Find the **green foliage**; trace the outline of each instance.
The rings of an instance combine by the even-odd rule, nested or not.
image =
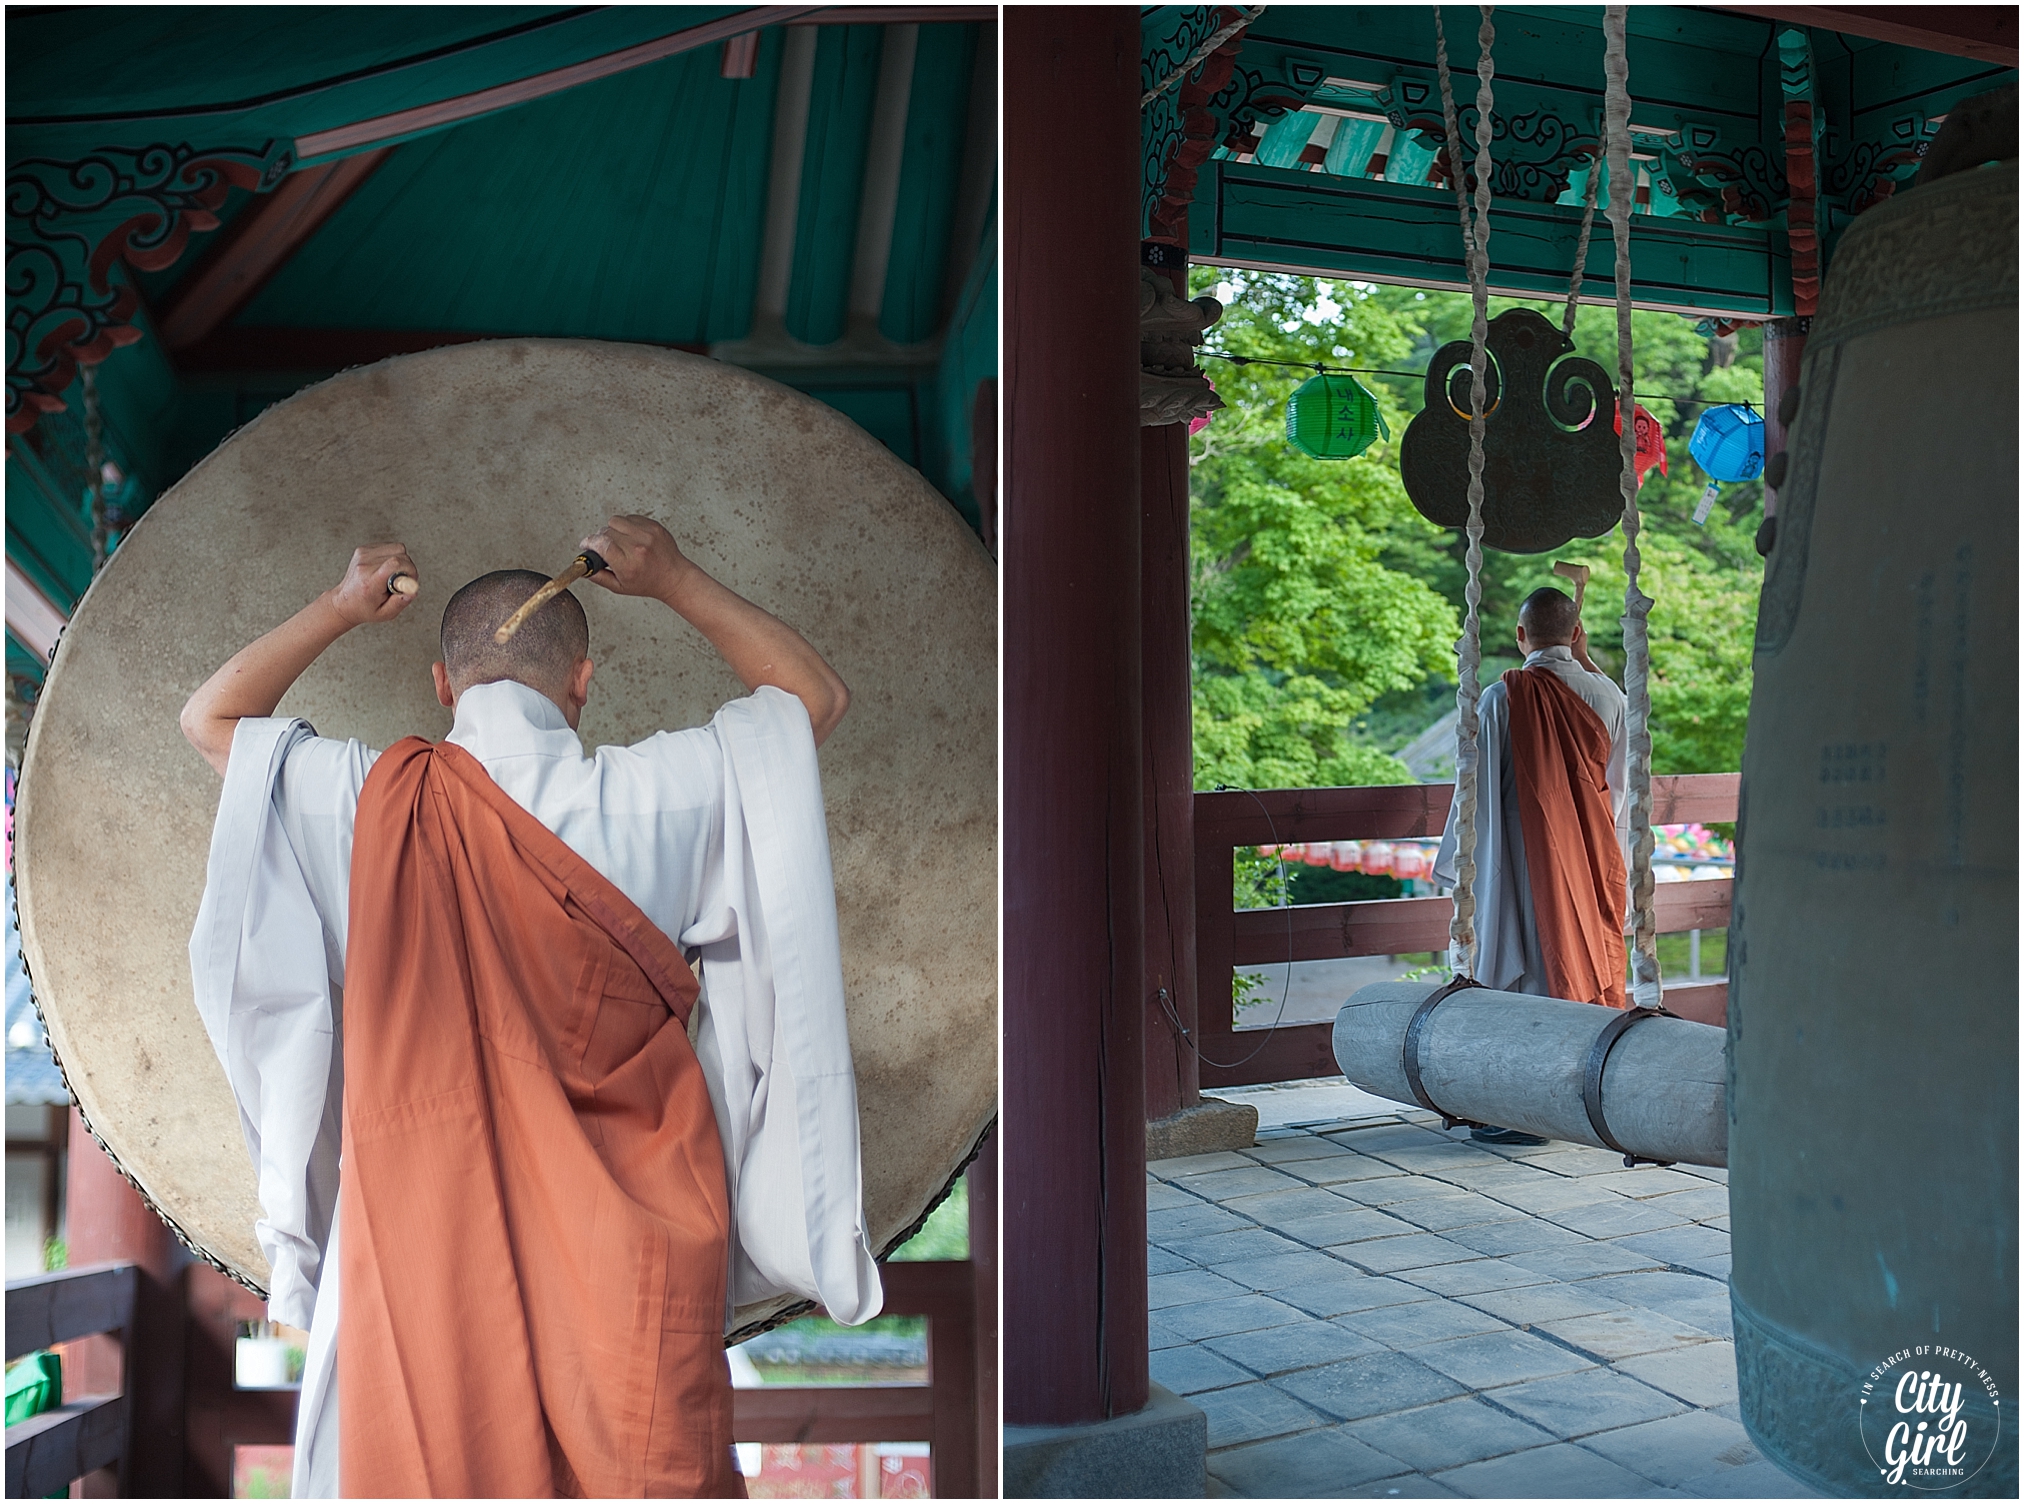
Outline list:
[[[968,1183],[966,1176],[957,1180],[950,1193],[930,1214],[919,1231],[889,1257],[894,1261],[921,1261],[960,1260],[969,1258]]]
[[[1285,401],[1307,372],[1276,366],[1236,366],[1210,361],[1211,373],[1228,405],[1192,444],[1196,786],[1274,787],[1405,782],[1411,777],[1397,760],[1343,737],[1353,720],[1383,694],[1414,688],[1447,662],[1458,627],[1451,607],[1423,583],[1380,561],[1388,538],[1400,529],[1436,535],[1412,510],[1399,481],[1393,444],[1381,442],[1353,461],[1314,460],[1286,443]],[[1349,285],[1261,274],[1225,273],[1238,292],[1217,330],[1217,347],[1251,357],[1337,364],[1380,364],[1403,356],[1413,331]],[[1400,412],[1394,396],[1373,388],[1394,432]],[[1214,287],[1220,274],[1198,268],[1197,286]]]
[[[1419,378],[1364,374],[1395,437],[1350,462],[1313,461],[1284,442],[1284,400],[1307,371],[1204,362],[1229,406],[1192,442],[1195,552],[1195,725],[1197,786],[1273,787],[1408,781],[1404,767],[1388,754],[1450,708],[1465,583],[1462,536],[1428,525],[1409,504],[1397,471],[1397,444],[1424,399]],[[1649,618],[1654,772],[1713,772],[1739,769],[1762,563],[1753,548],[1762,484],[1729,485],[1705,528],[1690,519],[1707,480],[1687,452],[1694,425],[1709,403],[1762,402],[1761,334],[1753,328],[1713,342],[1678,315],[1639,311],[1632,314],[1634,390],[1667,434],[1668,475],[1652,470],[1639,494],[1643,590],[1656,601]],[[1469,336],[1468,296],[1197,267],[1194,290],[1237,290],[1211,344],[1235,353],[1340,366],[1423,370],[1442,343]],[[1544,556],[1485,554],[1481,619],[1484,683],[1518,661],[1511,635],[1519,602],[1563,559],[1593,568],[1583,615],[1596,662],[1622,677],[1623,535],[1615,530]],[[1615,310],[1589,305],[1577,312],[1575,350],[1616,373]],[[1529,305],[1559,323],[1558,304],[1492,297],[1489,314]]]
[[[54,1272],[66,1269],[68,1264],[67,1240],[52,1235],[45,1239],[43,1247],[43,1259],[45,1271]]]

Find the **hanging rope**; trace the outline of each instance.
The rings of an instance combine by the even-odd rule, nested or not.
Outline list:
[[[1141,96],[1140,106],[1142,111],[1187,76],[1227,41],[1245,29],[1262,14],[1265,7],[1261,5],[1244,9],[1237,20],[1226,25],[1214,33],[1179,66],[1155,87]]]
[[[1464,633],[1458,646],[1457,815],[1457,875],[1451,931],[1450,963],[1459,976],[1474,977],[1476,967],[1475,884],[1479,720],[1477,706],[1481,653],[1480,630],[1487,338],[1489,211],[1491,193],[1493,110],[1493,7],[1480,7],[1474,211],[1473,220],[1465,190],[1459,132],[1440,8],[1435,9],[1437,71],[1441,90],[1450,177],[1456,192],[1472,293],[1470,436]]]
[[[1563,334],[1571,342],[1576,321],[1578,297],[1585,278],[1585,270],[1591,237],[1592,224],[1598,201],[1598,187],[1604,171],[1599,151],[1591,165],[1584,195],[1584,207],[1562,323]]]
[[[1639,516],[1635,467],[1635,425],[1631,415],[1621,415],[1620,431],[1626,587],[1623,632],[1627,701],[1627,777],[1631,837],[1631,1002],[1638,1007],[1659,1006],[1662,986],[1657,957],[1653,893],[1651,809],[1651,740],[1649,726],[1649,649],[1647,619],[1653,600],[1640,590]],[[1607,213],[1614,233],[1619,393],[1633,392],[1629,223],[1634,181],[1630,173],[1630,106],[1625,26],[1627,6],[1605,7],[1605,126],[1611,194]],[[1620,396],[1619,408],[1635,401]]]
[[[79,367],[82,380],[88,483],[88,501],[91,526],[92,571],[94,576],[104,568],[109,552],[110,533],[104,500],[103,469],[105,463],[102,416],[96,391],[95,366],[86,364]]]

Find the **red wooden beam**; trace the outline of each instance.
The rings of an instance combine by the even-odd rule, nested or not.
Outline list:
[[[734,1440],[787,1444],[893,1441],[933,1441],[934,1413],[932,1389],[926,1384],[882,1386],[769,1386],[734,1390]]]
[[[1734,12],[1792,24],[1803,25],[1934,52],[1970,58],[2012,68],[2019,64],[2018,9],[2011,5],[1857,7],[1731,6],[1720,7]]]
[[[296,158],[303,161],[385,143],[524,103],[734,37],[757,28],[800,19],[818,7],[761,5],[587,60],[486,89],[303,136],[295,141]]]
[[[270,193],[253,198],[219,235],[174,288],[156,320],[163,340],[173,354],[202,343],[256,296],[269,280],[387,158],[392,148],[383,148],[292,173]]]

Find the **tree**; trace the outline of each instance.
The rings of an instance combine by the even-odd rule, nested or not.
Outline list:
[[[1308,372],[1271,365],[1211,363],[1213,378],[1228,405],[1191,444],[1196,786],[1262,787],[1411,781],[1395,758],[1345,739],[1344,730],[1381,695],[1418,686],[1448,663],[1458,626],[1453,608],[1425,583],[1380,561],[1395,534],[1439,534],[1414,513],[1399,481],[1392,444],[1383,441],[1354,461],[1318,461],[1287,445],[1283,417],[1286,399]],[[1306,363],[1381,364],[1403,357],[1417,331],[1345,284],[1198,268],[1196,291],[1222,284],[1233,291],[1214,346],[1245,357]],[[1394,397],[1380,396],[1395,435],[1403,415]]]

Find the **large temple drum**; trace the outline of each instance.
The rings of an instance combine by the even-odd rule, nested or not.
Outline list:
[[[1864,213],[1842,237],[1810,332],[1788,470],[1761,604],[1742,783],[1740,854],[1730,953],[1732,1296],[1742,1419],[1768,1457],[1831,1495],[2017,1495],[2018,1214],[2017,179],[2015,159],[1922,185]],[[1943,1433],[1950,1443],[1895,1476],[1897,1459]],[[1954,1416],[1932,1407],[1935,1396],[1962,1400]]]
[[[439,738],[450,726],[430,684],[441,606],[462,582],[501,566],[557,571],[610,513],[650,513],[716,578],[803,631],[852,687],[852,709],[821,755],[861,1117],[864,1198],[873,1250],[882,1254],[912,1229],[971,1156],[996,1111],[995,569],[978,540],[922,477],[829,407],[748,372],[691,354],[597,342],[512,340],[446,348],[340,374],[274,407],[232,437],[154,505],[91,587],[63,638],[31,726],[18,819],[22,943],[51,1039],[86,1118],[115,1160],[188,1243],[258,1288],[269,1274],[255,1239],[256,1185],[234,1103],[194,1006],[186,947],[199,902],[220,781],[178,731],[181,704],[232,653],[337,581],[355,544],[399,539],[417,560],[423,595],[393,623],[351,632],[311,668],[280,704],[323,733],[385,747],[407,733]],[[744,689],[703,638],[662,605],[581,585],[598,673],[580,727],[587,748],[700,724]],[[740,1330],[778,1314],[782,1301],[739,1311]]]

